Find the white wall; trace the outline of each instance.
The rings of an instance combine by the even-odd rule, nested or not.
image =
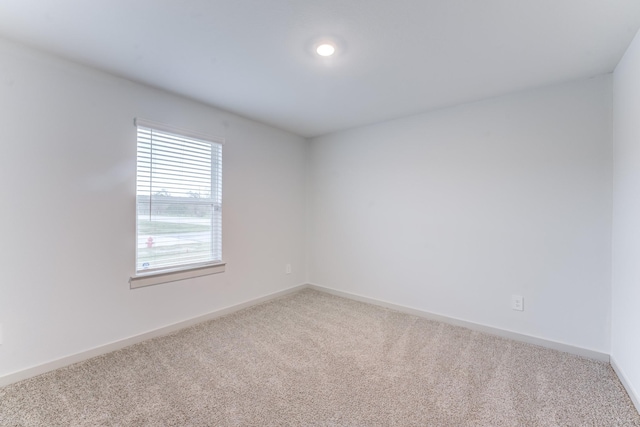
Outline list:
[[[305,282],[304,235],[306,142],[303,138],[184,99],[0,40],[0,243],[0,318],[4,331],[4,341],[0,348],[0,376],[141,333],[300,284]],[[140,117],[227,138],[223,156],[224,258],[228,263],[226,273],[134,290],[129,289],[128,278],[134,271],[136,134],[132,119]],[[285,263],[293,264],[293,275],[284,275]]]
[[[601,352],[609,352],[611,257],[612,150],[611,143],[611,77],[603,77],[515,94],[329,135],[310,140],[309,273],[311,283],[413,308]],[[511,311],[510,303],[512,293],[525,296],[525,312]]]
[[[640,411],[640,32],[634,40],[614,72],[613,83],[613,123],[614,145],[613,206],[613,252],[612,335],[611,356],[619,371],[624,377]]]

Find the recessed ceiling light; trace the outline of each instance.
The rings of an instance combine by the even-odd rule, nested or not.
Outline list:
[[[335,48],[332,44],[324,43],[317,46],[316,51],[318,55],[327,57],[330,56],[334,54],[336,49]]]

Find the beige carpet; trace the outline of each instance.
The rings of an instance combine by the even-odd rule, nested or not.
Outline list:
[[[608,364],[520,343],[309,290],[304,291],[221,318],[0,389],[0,425],[5,426],[640,426],[640,417]]]

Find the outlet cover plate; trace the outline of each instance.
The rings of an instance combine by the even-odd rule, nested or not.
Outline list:
[[[523,296],[516,295],[512,295],[511,303],[513,311],[514,310],[519,311],[523,311],[524,309],[524,305]]]

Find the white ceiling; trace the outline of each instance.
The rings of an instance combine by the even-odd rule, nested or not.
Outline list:
[[[640,0],[89,0],[0,0],[0,35],[32,45],[133,80],[159,87],[308,137],[527,88],[612,72],[640,25]],[[339,54],[328,60],[313,55],[311,46],[323,37],[338,43]]]

